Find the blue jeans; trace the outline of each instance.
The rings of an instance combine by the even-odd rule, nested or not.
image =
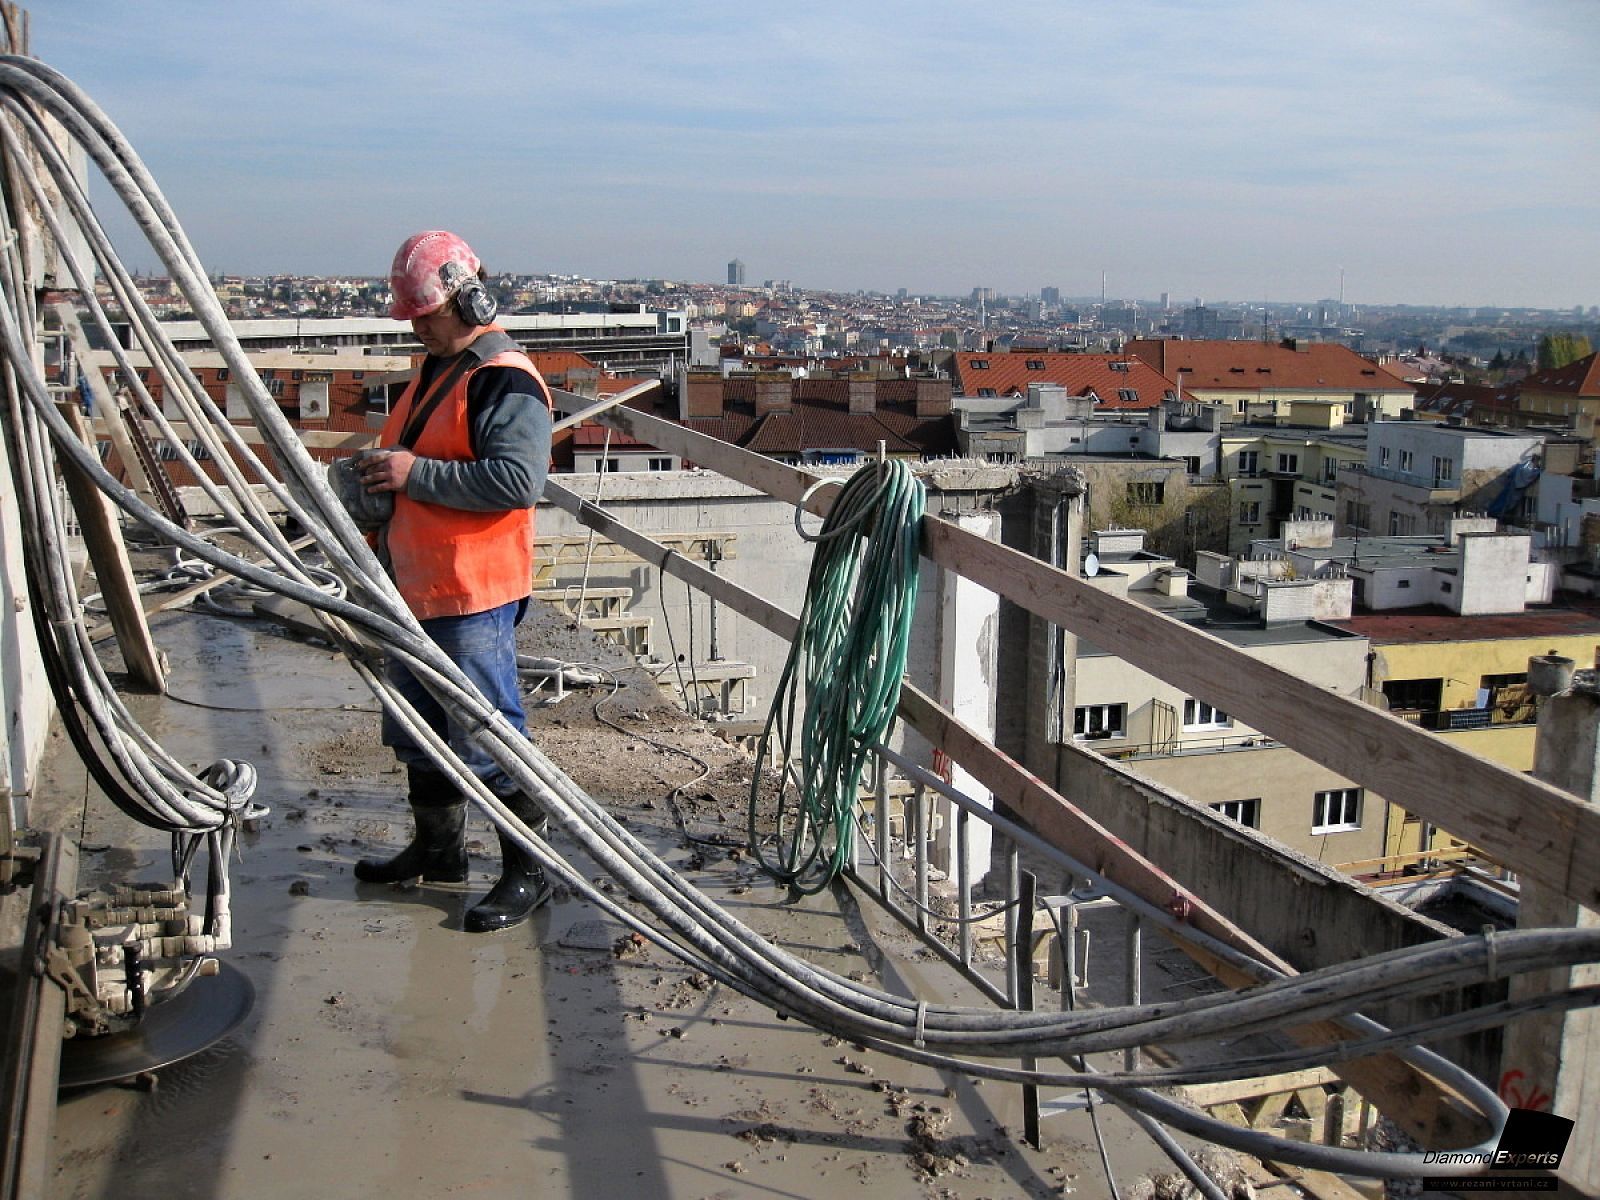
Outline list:
[[[516,665],[515,631],[530,602],[524,598],[481,613],[422,620],[423,630],[518,731],[526,734],[525,714],[521,704]],[[501,798],[519,793],[520,789],[464,732],[408,670],[391,657],[384,671],[389,682],[414,706],[427,725],[443,737],[468,768]],[[432,767],[432,761],[385,709],[382,722],[382,744],[393,748],[399,761],[406,766]]]

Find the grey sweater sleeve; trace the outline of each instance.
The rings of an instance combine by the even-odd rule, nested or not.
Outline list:
[[[469,417],[475,460],[453,461],[418,457],[412,468],[404,491],[413,500],[470,511],[501,511],[531,507],[541,497],[550,457],[553,418],[538,391],[538,383],[521,370],[492,368],[476,373],[469,383]]]

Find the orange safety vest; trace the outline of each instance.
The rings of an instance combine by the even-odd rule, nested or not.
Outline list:
[[[469,511],[415,500],[398,491],[385,537],[396,586],[417,619],[466,615],[489,610],[530,595],[532,588],[534,516],[532,508],[490,512]],[[465,372],[431,413],[412,450],[417,456],[450,461],[474,461],[470,440],[467,400],[469,383],[476,371],[488,366],[515,366],[531,375],[547,408],[553,407],[549,390],[528,357],[519,350],[504,350]],[[413,380],[386,420],[381,435],[383,446],[397,445],[409,419],[419,380]]]

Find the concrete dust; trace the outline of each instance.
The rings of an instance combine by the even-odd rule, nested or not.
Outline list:
[[[961,1197],[1109,1195],[1096,1150],[1075,1117],[1052,1118],[1041,1151],[1020,1142],[1020,1090],[912,1065],[815,1032],[731,991],[565,891],[523,927],[492,936],[463,935],[460,917],[496,874],[497,843],[480,813],[469,818],[472,885],[459,890],[358,885],[349,870],[361,854],[393,852],[409,835],[403,776],[378,741],[376,708],[341,659],[262,623],[172,612],[155,625],[174,662],[173,700],[131,696],[130,706],[180,759],[202,763],[224,754],[254,760],[270,815],[243,835],[233,873],[234,948],[224,956],[255,984],[256,1009],[234,1036],[161,1074],[155,1090],[108,1086],[63,1095],[56,1131],[56,1197],[524,1197]],[[602,661],[623,686],[595,711],[610,685],[529,712],[534,742],[644,842],[760,934],[830,970],[950,1002],[976,1002],[905,933],[827,895],[790,901],[741,849],[750,765],[745,753],[672,707],[645,673],[546,614],[522,630],[531,652]],[[114,878],[160,876],[168,854],[164,837],[129,822],[104,801],[60,738],[41,794],[86,846],[83,887]],[[1101,1113],[1121,1183],[1167,1163],[1118,1113]],[[558,831],[553,844],[622,903],[632,903]]]

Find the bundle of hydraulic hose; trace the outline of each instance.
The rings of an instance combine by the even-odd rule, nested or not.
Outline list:
[[[804,505],[796,510],[796,530],[816,544],[797,633],[782,671],[761,740],[748,805],[749,844],[766,871],[799,893],[818,893],[847,866],[851,856],[858,790],[873,747],[882,740],[892,720],[905,670],[910,630],[918,593],[921,521],[925,510],[925,488],[902,460],[882,460],[858,470],[843,485],[819,532],[810,534],[799,524]],[[770,787],[761,768],[775,739],[778,753],[777,780]],[[776,805],[769,831],[761,831],[764,802]],[[811,491],[841,480],[822,479]],[[805,698],[797,728],[802,682]]]

